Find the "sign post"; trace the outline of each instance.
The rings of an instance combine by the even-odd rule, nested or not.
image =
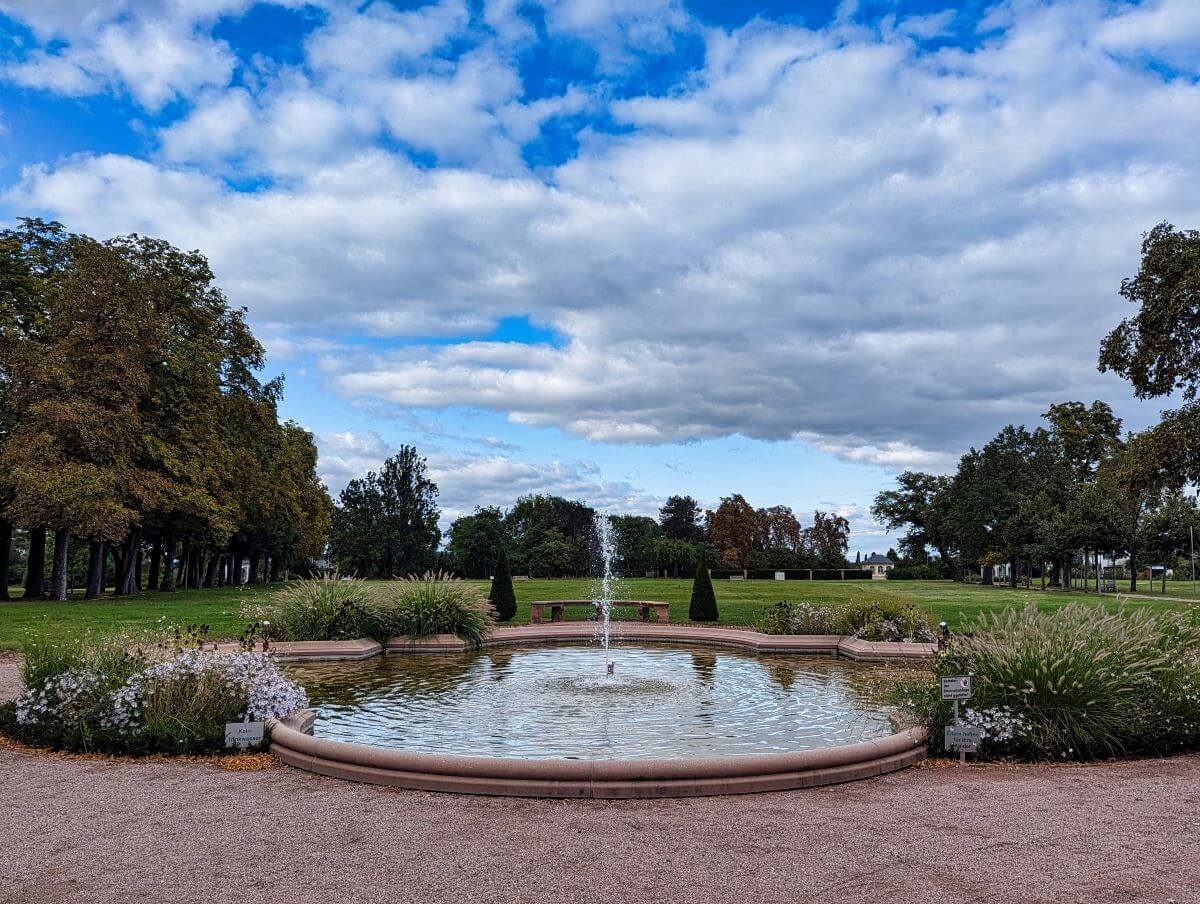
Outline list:
[[[941,689],[941,699],[953,701],[954,725],[946,727],[944,745],[946,749],[958,751],[961,764],[966,762],[966,752],[976,752],[983,734],[980,727],[962,724],[960,716],[959,701],[971,699],[972,691],[972,675],[943,677],[940,679]]]

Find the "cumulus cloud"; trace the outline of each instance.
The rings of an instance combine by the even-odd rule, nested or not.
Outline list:
[[[511,507],[518,497],[531,493],[555,494],[585,502],[602,511],[656,515],[664,500],[625,481],[606,480],[593,462],[521,461],[496,451],[483,455],[473,455],[435,450],[427,455],[429,476],[439,487],[439,504],[442,511],[441,526],[444,532],[453,520],[482,506]],[[319,474],[335,495],[351,480],[379,467],[383,460],[396,451],[373,431],[348,431],[316,435],[320,455]]]
[[[340,14],[310,39],[308,69],[275,73],[258,89],[213,90],[164,135],[161,160],[88,155],[27,169],[6,200],[24,210],[44,210],[98,234],[144,230],[208,252],[229,295],[275,332],[326,336],[443,337],[451,342],[378,344],[371,354],[329,347],[319,362],[326,381],[345,396],[419,409],[463,406],[501,411],[516,423],[555,427],[594,441],[660,443],[737,434],[766,439],[799,438],[849,460],[891,467],[940,467],[1008,420],[1032,421],[1054,400],[1128,397],[1120,383],[1094,371],[1098,339],[1125,312],[1115,288],[1136,266],[1139,233],[1161,220],[1200,221],[1200,165],[1194,151],[1200,96],[1195,80],[1143,65],[1167,46],[1180,67],[1182,45],[1167,38],[1193,29],[1193,5],[1166,0],[1137,6],[1061,0],[995,6],[978,45],[924,51],[921,41],[949,26],[945,15],[884,29],[855,24],[853,8],[822,30],[758,20],[737,29],[707,29],[704,65],[665,92],[607,102],[600,92],[566,89],[558,98],[529,100],[504,42],[532,39],[511,25],[517,7],[490,3],[485,19],[491,39],[450,60],[434,49],[465,28],[460,6],[449,1],[408,13],[378,12],[380,39],[340,69],[328,42],[370,41],[371,30]],[[549,118],[604,102],[619,130],[581,130],[578,156],[535,174],[520,153]],[[640,8],[671,33],[677,6],[563,2],[546,6],[552,28],[597,34]],[[286,179],[246,193],[193,164],[249,158]],[[564,341],[537,345],[483,341],[501,319],[513,316],[547,325]],[[455,165],[425,168],[377,144],[380,133]],[[377,78],[353,79],[354,66],[366,66]],[[421,18],[392,29],[398,15]]]

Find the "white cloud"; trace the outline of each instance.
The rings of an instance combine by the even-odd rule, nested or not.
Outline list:
[[[520,496],[533,493],[554,494],[583,501],[602,511],[656,515],[664,500],[623,481],[605,480],[596,465],[589,462],[521,461],[497,452],[485,455],[472,455],[434,450],[427,454],[429,476],[439,487],[439,504],[442,511],[441,526],[444,532],[453,520],[474,511],[476,507],[493,505],[508,509]],[[374,431],[318,434],[316,438],[320,453],[319,473],[335,496],[348,481],[378,468],[395,451]]]
[[[462,23],[454,3],[423,8],[410,51],[384,26],[377,55],[359,54],[378,79],[339,78],[332,50],[308,72],[280,71],[255,90],[214,91],[164,136],[162,162],[90,155],[27,169],[7,201],[100,234],[146,231],[208,252],[231,299],[248,305],[257,321],[335,340],[358,331],[386,337],[487,335],[501,317],[529,317],[565,338],[560,346],[470,341],[352,353],[330,346],[319,364],[338,392],[404,407],[479,406],[596,441],[653,443],[738,434],[767,439],[799,437],[846,459],[891,467],[943,467],[967,442],[979,442],[1008,420],[1033,420],[1053,400],[1128,397],[1120,382],[1094,372],[1097,341],[1125,311],[1115,288],[1136,266],[1139,234],[1159,220],[1200,222],[1200,165],[1193,150],[1200,121],[1200,85],[1149,71],[1137,58],[1162,46],[1165,22],[1190,29],[1189,6],[1165,1],[1136,7],[1066,0],[998,6],[981,47],[922,54],[900,28],[883,34],[844,20],[823,32],[765,22],[706,34],[706,66],[665,95],[633,98],[609,106],[628,133],[585,132],[577,159],[534,176],[519,155],[545,119],[604,101],[581,88],[549,101],[527,101],[512,61],[498,45],[482,45],[450,62],[427,52]],[[286,179],[248,194],[183,163],[251,158]],[[558,4],[551,9],[555,27],[585,30],[630,13],[622,4]],[[426,170],[373,145],[383,133],[457,165]],[[496,24],[515,12],[492,5]]]

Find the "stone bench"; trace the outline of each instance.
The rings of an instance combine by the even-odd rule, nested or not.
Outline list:
[[[564,608],[570,606],[584,606],[592,608],[594,612],[598,611],[598,605],[593,600],[552,600],[531,602],[531,623],[537,624],[542,623],[545,610],[550,608],[550,622],[562,622]],[[614,607],[631,607],[638,610],[641,621],[646,622],[650,621],[650,616],[652,612],[656,623],[669,623],[669,603],[652,601],[616,600],[610,604]]]

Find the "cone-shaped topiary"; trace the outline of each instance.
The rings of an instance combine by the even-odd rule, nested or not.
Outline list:
[[[715,621],[719,618],[715,594],[706,563],[702,558],[698,565],[692,589],[689,610],[689,619],[693,621]]]
[[[489,594],[489,599],[496,612],[498,620],[504,622],[510,621],[516,615],[517,605],[513,587],[511,571],[505,551],[502,547],[495,563],[493,578]]]

